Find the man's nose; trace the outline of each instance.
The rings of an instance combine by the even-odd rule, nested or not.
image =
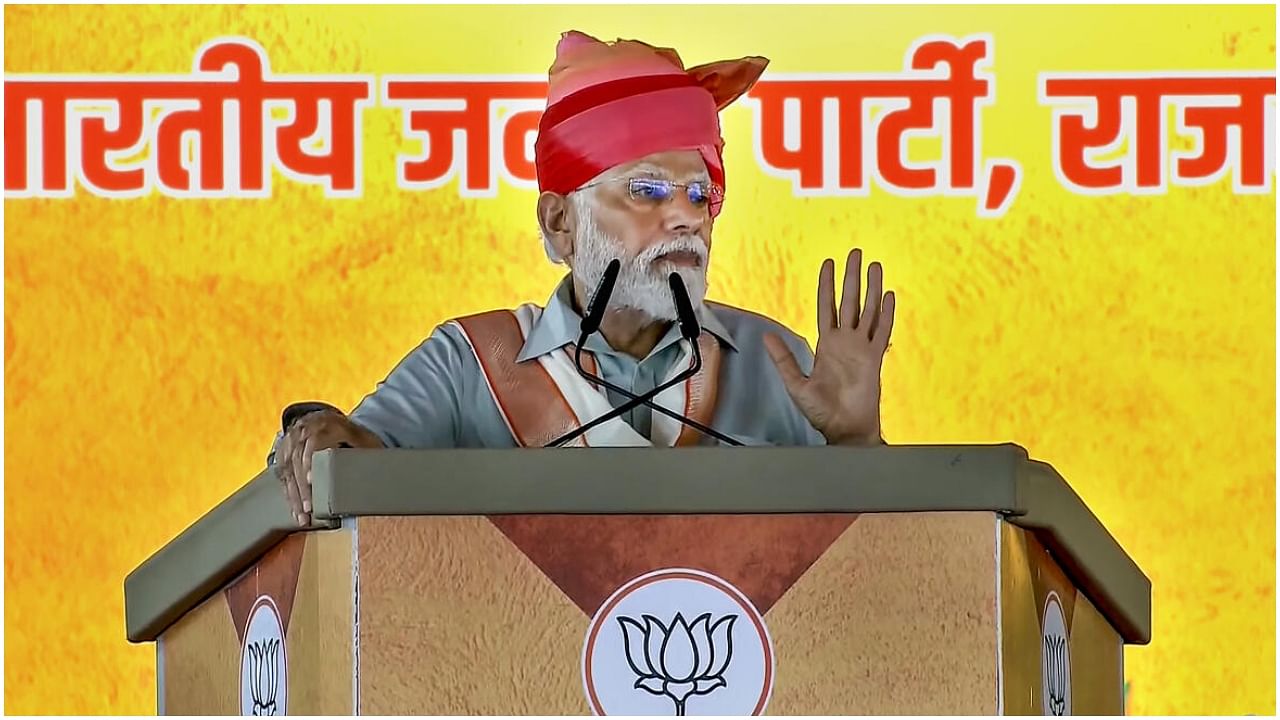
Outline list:
[[[709,212],[705,205],[695,205],[682,189],[678,189],[670,200],[663,205],[664,217],[663,215],[664,230],[674,235],[683,234],[702,234],[703,229],[709,218]]]

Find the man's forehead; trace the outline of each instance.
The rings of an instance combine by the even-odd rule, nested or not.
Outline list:
[[[700,153],[691,151],[675,151],[653,154],[615,168],[611,174],[622,176],[646,175],[679,180],[692,179],[707,179],[710,174]]]

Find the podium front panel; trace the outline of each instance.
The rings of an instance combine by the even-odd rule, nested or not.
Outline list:
[[[875,714],[992,714],[997,710],[996,519],[992,513],[914,513],[873,515],[538,515],[475,517],[363,517],[356,520],[359,590],[359,712],[363,714]]]
[[[350,518],[340,529],[293,533],[163,633],[157,644],[161,714],[505,714],[528,715],[641,714],[811,714],[1122,714],[1122,639],[1033,534],[987,511],[856,514],[373,516]]]

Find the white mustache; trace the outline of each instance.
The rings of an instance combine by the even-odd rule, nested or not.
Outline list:
[[[697,255],[701,265],[706,266],[708,257],[708,250],[706,244],[698,235],[684,235],[649,247],[635,257],[635,264],[642,267],[650,265],[663,255],[676,252],[689,252]]]

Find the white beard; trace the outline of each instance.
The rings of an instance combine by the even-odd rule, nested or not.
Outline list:
[[[575,252],[572,262],[572,273],[590,292],[597,286],[609,262],[616,258],[621,262],[620,272],[608,304],[609,309],[634,309],[658,321],[678,321],[668,279],[671,272],[677,272],[683,280],[695,311],[702,307],[707,289],[707,268],[708,252],[705,242],[698,235],[681,235],[650,247],[635,257],[629,257],[620,240],[599,231],[590,208],[585,203],[577,208],[579,221],[575,239]],[[700,259],[699,268],[664,261],[655,265],[654,260],[662,255],[678,251],[696,253]]]

